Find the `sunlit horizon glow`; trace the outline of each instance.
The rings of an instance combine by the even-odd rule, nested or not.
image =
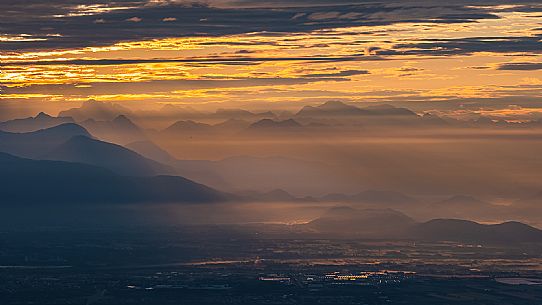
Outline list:
[[[539,112],[533,102],[541,98],[542,69],[530,68],[541,64],[541,47],[540,7],[531,11],[511,4],[482,7],[497,17],[447,23],[423,22],[392,22],[382,25],[357,25],[325,28],[303,32],[253,32],[212,36],[199,34],[183,37],[173,37],[121,41],[108,45],[77,48],[31,49],[16,51],[0,51],[1,65],[0,83],[3,88],[0,101],[11,102],[36,102],[59,110],[90,99],[136,105],[155,105],[172,104],[187,105],[202,109],[231,108],[242,107],[254,109],[297,109],[302,106],[332,99],[361,103],[370,102],[400,104],[408,107],[409,102],[425,102],[422,110],[455,112],[472,99],[488,100],[472,111],[479,114],[490,113],[497,116],[512,114],[511,105]],[[131,6],[80,5],[61,18],[86,16],[99,17],[106,22],[108,14],[132,10]],[[362,18],[354,13],[314,13],[310,16],[296,15],[291,18],[306,18],[313,21]],[[47,36],[0,34],[0,42],[49,40]],[[172,23],[177,22],[175,14],[162,17]],[[506,68],[515,65],[531,65],[526,68]],[[153,7],[165,4],[152,1],[148,5]],[[521,46],[522,41],[527,41],[525,50]],[[63,35],[51,32],[50,37]],[[452,100],[455,106],[446,105]]]

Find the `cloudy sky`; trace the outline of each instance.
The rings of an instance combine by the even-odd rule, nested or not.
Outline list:
[[[288,1],[224,0],[196,2],[169,0],[119,0],[115,1],[61,0],[2,0],[0,4],[0,103],[15,108],[35,105],[56,111],[90,99],[118,102],[142,108],[165,104],[180,104],[203,108],[297,109],[302,106],[332,99],[362,104],[385,102],[425,111],[432,110],[457,113],[470,112],[507,116],[539,114],[542,94],[542,4],[536,1],[370,1],[292,0]]]

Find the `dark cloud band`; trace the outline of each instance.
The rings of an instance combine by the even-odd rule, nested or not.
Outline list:
[[[507,63],[499,65],[498,70],[514,70],[525,71],[542,70],[542,63]]]
[[[26,66],[30,65],[34,66],[45,65],[84,65],[95,66],[140,64],[153,63],[194,63],[217,64],[238,64],[259,62],[288,61],[334,62],[343,61],[374,60],[373,56],[364,58],[363,54],[358,56],[346,56],[342,57],[338,56],[323,57],[246,57],[224,58],[199,58],[177,59],[89,59],[67,60],[41,61],[17,61],[0,63],[0,66]]]
[[[173,1],[154,2],[151,6],[148,1],[115,1],[53,0],[45,2],[36,0],[21,1],[9,0],[0,2],[0,28],[3,34],[23,39],[3,41],[0,45],[0,51],[16,51],[42,49],[64,49],[108,45],[118,42],[175,37],[217,36],[258,32],[283,34],[344,27],[386,25],[397,23],[416,23],[420,22],[439,23],[473,22],[480,19],[497,18],[489,8],[475,7],[463,4],[445,5],[436,2],[431,5],[421,5],[416,2],[397,1],[375,2],[355,5],[349,4],[338,4],[332,1],[319,1],[319,5],[312,5],[307,1],[299,1],[289,7],[284,6],[276,8],[254,7],[222,7],[194,4],[187,5]]]

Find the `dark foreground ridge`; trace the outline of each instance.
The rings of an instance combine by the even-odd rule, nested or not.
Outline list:
[[[20,158],[0,152],[0,184],[4,187],[0,188],[0,197],[5,204],[31,203],[37,204],[118,203],[142,203],[146,202],[159,203],[194,202],[215,202],[227,200],[232,196],[220,192],[182,177],[176,176],[134,177],[121,176],[102,168],[83,164],[58,161],[31,160]]]

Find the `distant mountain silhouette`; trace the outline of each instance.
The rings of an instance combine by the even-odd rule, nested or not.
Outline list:
[[[105,141],[121,144],[125,144],[137,141],[142,141],[148,139],[143,129],[138,126],[127,117],[124,115],[120,115],[109,121],[97,121],[93,119],[85,120],[79,124],[84,127],[93,135],[98,138]]]
[[[504,243],[527,242],[542,242],[542,231],[528,225],[518,222],[508,222],[497,224],[487,225],[465,220],[453,219],[436,219],[415,226],[411,229],[411,233],[415,238],[428,240],[468,242],[471,243]]]
[[[193,108],[194,107],[188,106],[182,106],[171,104],[165,104],[160,108],[159,112],[160,112],[172,115],[183,116],[187,115],[190,116],[198,115],[201,113]]]
[[[34,117],[32,117],[21,119],[16,119],[0,123],[0,130],[11,132],[23,133],[30,132],[53,127],[63,124],[68,123],[74,123],[73,118],[69,117],[53,117],[43,112],[41,112]]]
[[[20,204],[33,204],[37,205],[54,204],[66,204],[75,205],[84,203],[101,204],[148,203],[214,202],[227,200],[234,197],[181,177],[171,176],[139,177],[131,177],[119,176],[105,169],[89,165],[59,161],[30,160],[0,153],[0,201],[2,205],[20,206]]]
[[[379,104],[381,105],[368,106],[361,109],[369,111],[371,115],[394,116],[406,116],[417,117],[417,114],[409,109],[406,108],[396,107],[392,105],[384,104]]]
[[[423,123],[427,125],[444,126],[448,126],[451,124],[445,120],[437,115],[428,113],[424,113],[421,118]]]
[[[265,111],[263,112],[255,113],[258,117],[265,118],[270,118],[275,119],[277,118],[277,114],[276,114],[272,111]]]
[[[232,133],[236,133],[245,129],[251,124],[247,121],[235,118],[231,118],[222,122],[212,125],[191,120],[182,120],[174,123],[161,132],[166,135],[185,136],[208,136]]]
[[[328,101],[321,105],[317,106],[305,106],[295,115],[298,116],[319,117],[324,116],[346,116],[367,115],[371,113],[366,110],[353,106],[349,105],[339,101]]]
[[[136,141],[138,142],[128,143],[125,147],[136,152],[141,155],[147,158],[164,164],[168,164],[175,161],[175,158],[166,151],[154,143],[150,141]]]
[[[124,175],[146,175],[167,174],[174,173],[173,169],[146,158],[122,146],[93,139],[86,129],[76,124],[68,123],[50,128],[28,133],[16,133],[0,132],[0,152],[8,153],[16,156],[34,159],[43,159],[83,163],[103,167]]]
[[[349,207],[341,206],[330,209],[322,216],[308,223],[300,226],[305,229],[309,229],[319,233],[339,235],[352,237],[377,238],[391,238],[410,239],[430,241],[450,241],[466,243],[495,244],[507,244],[527,242],[542,242],[542,230],[530,226],[519,222],[510,221],[498,224],[482,224],[471,221],[458,219],[436,219],[425,222],[419,223],[402,213],[391,209],[357,209]]]
[[[50,152],[58,146],[64,143],[75,136],[80,136],[91,137],[87,130],[76,124],[68,123],[46,129],[25,133],[20,133],[0,132],[0,151],[22,157],[31,158],[39,158]]]
[[[122,175],[149,176],[174,172],[174,170],[155,161],[146,158],[122,146],[93,139],[86,136],[75,136],[48,153],[42,156],[42,159],[81,163],[98,166],[109,169]]]
[[[385,104],[377,105],[361,108],[343,103],[339,101],[330,101],[318,106],[305,106],[295,115],[301,117],[309,117],[320,118],[324,117],[347,116],[404,116],[417,117],[417,114],[408,109]]]
[[[178,114],[185,114],[187,113],[192,114],[198,113],[200,112],[190,106],[182,106],[170,104],[166,104],[160,108],[160,111],[169,113]]]
[[[81,122],[90,119],[101,121],[110,121],[114,119],[120,115],[129,115],[132,113],[130,109],[115,103],[103,102],[92,100],[88,100],[83,103],[81,107],[77,108],[74,108],[60,112],[58,116],[71,117],[78,122]]]
[[[329,210],[322,216],[302,226],[323,233],[329,233],[343,235],[353,235],[371,238],[399,237],[407,230],[416,224],[414,220],[402,213],[391,209],[356,209],[348,207],[336,207]]]
[[[213,116],[219,119],[230,119],[245,120],[252,121],[266,118],[271,119],[276,119],[277,115],[271,111],[259,113],[256,113],[242,109],[217,109]]]
[[[167,134],[183,135],[199,134],[211,132],[213,129],[211,125],[190,120],[184,121],[178,121],[162,131]]]
[[[221,118],[225,118],[244,119],[253,119],[256,115],[253,113],[249,111],[242,109],[225,109],[221,108],[216,110],[215,115]]]
[[[228,120],[218,123],[212,126],[218,131],[239,131],[246,128],[250,125],[250,123],[244,120],[236,119],[228,119]]]
[[[293,119],[289,119],[281,121],[277,121],[270,119],[263,119],[250,125],[247,129],[247,131],[280,131],[297,130],[301,129],[302,125]]]

